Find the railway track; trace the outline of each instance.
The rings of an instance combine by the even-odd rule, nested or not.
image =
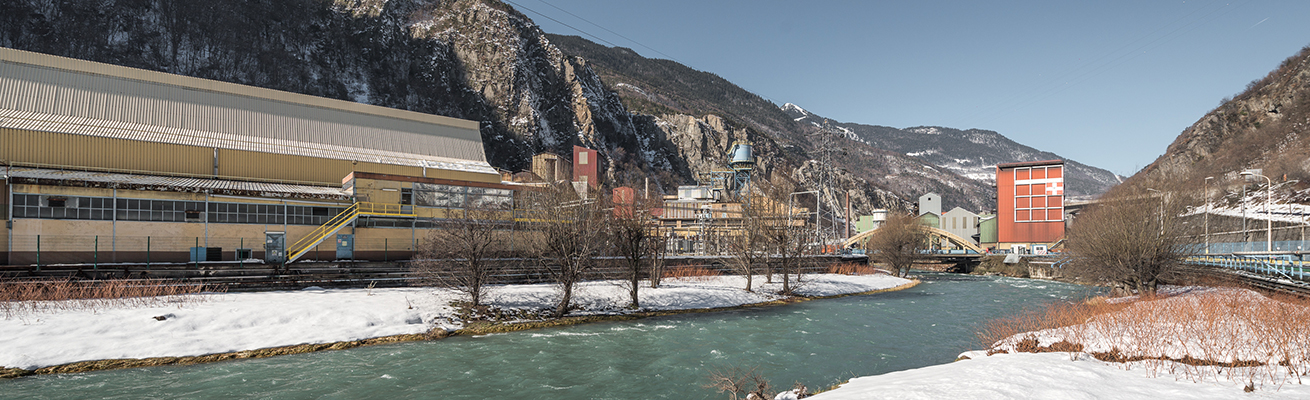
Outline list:
[[[1247,285],[1253,288],[1273,293],[1278,293],[1310,298],[1310,282],[1306,282],[1279,278],[1219,267],[1194,265],[1185,265],[1184,271],[1200,276],[1223,277]]]

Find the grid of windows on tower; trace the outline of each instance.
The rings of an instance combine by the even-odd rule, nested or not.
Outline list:
[[[1014,222],[1038,222],[1063,221],[1063,189],[1062,166],[1040,166],[1034,167],[1015,168],[1014,173]]]

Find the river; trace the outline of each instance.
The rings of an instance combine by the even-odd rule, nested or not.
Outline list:
[[[800,381],[813,389],[826,388],[850,378],[952,362],[961,351],[979,348],[973,333],[987,320],[1057,301],[1073,301],[1094,294],[1094,288],[1049,281],[931,273],[924,272],[921,285],[903,291],[804,302],[790,305],[593,324],[474,337],[463,337],[288,356],[190,366],[161,367],[28,377],[0,383],[0,398],[264,398],[277,399],[314,398],[623,399],[669,398],[674,399],[727,398],[703,386],[710,371],[735,367],[754,368],[781,389]]]

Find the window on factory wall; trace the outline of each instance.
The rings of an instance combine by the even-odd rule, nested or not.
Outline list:
[[[321,225],[345,209],[341,207],[330,207],[212,202],[207,205],[202,201],[165,200],[74,196],[53,196],[33,194],[14,194],[14,218],[102,220],[161,222],[195,222],[264,224]]]
[[[507,210],[512,207],[512,190],[418,183],[414,183],[413,188],[413,197],[415,204],[420,206],[450,208],[485,207]]]
[[[1045,167],[1031,167],[1017,168],[1014,172],[1014,210],[1016,222],[1036,222],[1063,221],[1063,189],[1062,166],[1047,166]]]

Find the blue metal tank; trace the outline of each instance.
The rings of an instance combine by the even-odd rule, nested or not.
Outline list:
[[[753,154],[753,150],[751,144],[739,142],[734,144],[731,151],[732,157],[729,165],[735,170],[749,170],[754,168],[755,158]]]

